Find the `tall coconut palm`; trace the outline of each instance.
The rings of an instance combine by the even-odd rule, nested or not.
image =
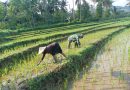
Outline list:
[[[113,1],[111,0],[103,0],[103,6],[107,8],[110,8],[112,5]]]
[[[4,7],[4,20],[2,21],[5,21],[7,14],[8,1],[8,0],[7,1],[3,3]]]
[[[77,5],[78,9],[79,13],[78,11],[79,15],[79,19],[81,22],[81,0],[76,0],[75,3]]]
[[[73,16],[73,20],[75,20],[75,14],[74,10],[75,6],[74,0],[73,1],[73,7],[72,12]]]
[[[100,3],[98,2],[102,3],[102,5],[106,8],[110,8],[112,6],[113,0],[90,0],[95,3],[97,2]]]
[[[67,5],[66,0],[61,0],[59,4],[60,5],[60,9],[62,13],[62,21],[64,22],[66,18],[66,14],[67,10],[66,7]]]
[[[110,9],[112,5],[113,1],[114,0],[92,0],[92,2],[100,4],[99,3],[103,6],[103,7],[105,11],[104,15],[106,16],[110,15]]]
[[[87,1],[85,0],[76,0],[75,3],[78,7],[78,12],[79,10],[78,14],[79,12],[79,19],[81,22],[81,14],[82,16],[81,9],[81,2],[83,2],[83,3]]]

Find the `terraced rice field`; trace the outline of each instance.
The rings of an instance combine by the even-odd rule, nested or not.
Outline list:
[[[70,25],[60,27],[56,27],[44,29],[26,30],[1,30],[0,33],[1,38],[0,41],[1,41],[0,48],[0,78],[1,88],[9,88],[13,90],[17,88],[17,89],[21,90],[21,88],[26,88],[32,90],[42,90],[46,89],[50,90],[69,89],[75,89],[79,90],[79,88],[85,90],[89,86],[77,87],[82,83],[84,84],[83,85],[91,84],[93,85],[95,83],[88,83],[86,84],[86,78],[89,78],[89,76],[95,75],[95,79],[98,79],[98,76],[96,77],[98,71],[94,71],[95,73],[90,72],[96,67],[94,66],[98,66],[97,64],[102,64],[98,67],[106,66],[105,69],[110,68],[110,66],[105,64],[107,60],[107,63],[116,62],[116,56],[110,58],[106,53],[110,53],[111,55],[115,55],[111,53],[113,53],[117,47],[117,52],[121,51],[120,50],[119,48],[120,46],[125,47],[121,44],[120,43],[124,41],[124,45],[129,45],[126,43],[130,32],[129,25],[130,23],[129,18],[125,18],[120,20],[112,21],[97,22],[91,23],[86,23]],[[62,56],[58,55],[58,63],[53,63],[52,56],[48,55],[47,54],[45,58],[41,65],[37,66],[36,66],[38,62],[41,58],[41,55],[38,55],[38,47],[46,45],[54,41],[58,41],[63,49],[68,58],[63,58]],[[83,39],[79,40],[81,41],[81,47],[79,48],[74,48],[72,45],[71,49],[67,49],[67,40],[66,40],[69,35],[73,34],[75,33],[82,33],[85,35]],[[110,52],[107,52],[107,49],[111,48],[112,46],[112,48],[113,52],[108,51]],[[105,60],[105,58],[101,59],[102,55],[104,55],[107,59]],[[90,85],[90,89],[95,90],[95,88],[91,88],[91,85]],[[121,48],[122,52],[126,49],[122,48]],[[3,87],[3,82],[7,84]],[[121,54],[122,57],[120,59],[126,55]],[[117,66],[123,69],[124,71],[124,68],[123,68],[118,65]],[[120,44],[120,45],[118,48],[117,44]],[[110,71],[111,71],[115,70],[112,68],[112,70],[110,69]],[[109,62],[108,59],[112,59]],[[79,79],[79,76],[83,76]],[[83,77],[85,77],[85,80],[82,78]],[[121,37],[119,37],[120,35],[121,33]],[[108,79],[110,78],[106,78],[104,79]]]
[[[94,61],[92,67],[87,73],[85,71],[81,72],[85,74],[80,74],[80,78],[72,85],[71,90],[105,90],[129,90],[130,88],[129,83],[130,85],[130,62],[129,55],[130,39],[130,29],[126,29],[125,31],[119,34],[110,41],[98,54],[95,59],[96,59],[95,63]]]

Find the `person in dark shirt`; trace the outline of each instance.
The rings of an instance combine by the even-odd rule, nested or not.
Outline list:
[[[37,64],[39,65],[43,60],[46,54],[51,54],[52,55],[54,60],[56,61],[54,62],[57,62],[56,57],[55,55],[59,53],[63,55],[65,58],[66,56],[63,52],[59,44],[60,43],[55,42],[53,43],[52,43],[44,47],[40,47],[39,50],[39,54],[43,53],[41,54],[43,54],[41,61]]]
[[[68,37],[68,48],[70,48],[72,42],[76,43],[75,44],[75,47],[79,47],[81,44],[79,40],[81,38],[83,38],[83,34],[74,34]]]

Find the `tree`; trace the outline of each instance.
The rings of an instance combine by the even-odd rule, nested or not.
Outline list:
[[[105,11],[104,14],[105,17],[109,17],[110,15],[110,13],[113,1],[111,0],[91,0],[95,3],[99,3],[97,5],[96,16],[99,18],[101,18],[103,13],[103,11]],[[101,5],[101,6],[100,7],[100,5]],[[100,12],[100,13],[99,14],[99,12]]]
[[[65,17],[67,13],[66,4],[66,0],[18,0],[20,1],[16,0],[10,0],[8,11],[8,15],[10,18],[10,24],[19,24],[23,25],[22,24],[34,27],[37,25],[37,22],[42,23],[48,23],[48,24],[52,23],[59,21],[64,21],[66,17]],[[60,20],[55,18],[59,17],[56,15],[61,15],[59,16]],[[12,26],[16,26],[14,25],[9,25]],[[61,17],[63,18],[60,18]]]
[[[20,1],[16,0],[10,0],[9,6],[8,9],[8,15],[10,19],[11,24],[14,23],[16,23],[16,26],[18,24],[22,24],[34,27],[35,25],[35,17],[34,17],[36,13],[37,12],[35,6],[36,8],[36,2],[38,1],[34,0],[36,1],[30,0],[18,0]],[[31,25],[28,25],[29,23]],[[28,21],[28,24],[27,23]]]
[[[66,0],[61,0],[60,5],[62,16],[61,14],[62,20],[61,18],[62,22],[64,22],[67,17],[67,12],[66,5],[67,7]]]
[[[82,18],[83,16],[82,16],[82,12],[84,12],[83,9],[86,9],[87,10],[87,14],[89,15],[90,13],[88,14],[88,11],[89,11],[89,4],[87,3],[86,0],[76,0],[75,3],[77,6],[78,8],[77,14],[78,14],[78,19],[79,21],[82,21]],[[88,9],[88,10],[87,10]]]
[[[118,13],[116,7],[114,6],[112,11],[114,19],[116,17]]]
[[[3,20],[5,16],[4,11],[4,6],[2,2],[0,2],[0,21],[4,21]]]
[[[8,3],[7,9],[7,13],[6,13],[7,15],[3,14],[8,18],[8,26],[12,29],[23,27],[31,27],[33,28],[41,24],[49,24],[63,22],[67,21],[66,19],[70,17],[68,17],[69,12],[68,12],[66,7],[67,5],[66,0],[10,0]],[[73,12],[73,16],[75,15]],[[0,10],[3,11],[1,8]],[[1,13],[3,13],[2,11]]]
[[[78,9],[78,20],[82,21],[81,20],[81,0],[76,0],[75,4],[77,5]]]
[[[109,18],[111,14],[110,11],[110,9],[105,9],[104,13],[104,17],[107,18]]]
[[[110,8],[112,5],[113,1],[111,0],[91,0],[95,3],[100,3],[98,2],[102,3],[102,5],[106,8]]]
[[[102,18],[103,13],[103,9],[102,4],[103,3],[99,2],[96,9],[96,18],[98,19]]]
[[[81,21],[88,21],[86,20],[90,17],[89,4],[84,0],[83,0],[83,4],[81,6],[81,12],[80,10],[81,14],[82,12]]]
[[[109,18],[111,14],[110,12],[112,11],[111,6],[112,8],[112,0],[102,0],[102,3],[104,7],[104,16],[107,18]]]
[[[74,0],[73,1],[73,7],[72,12],[73,16],[73,20],[75,20],[75,12],[74,7],[75,5]]]

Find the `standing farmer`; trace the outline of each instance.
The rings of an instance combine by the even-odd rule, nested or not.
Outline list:
[[[70,48],[72,42],[75,42],[75,47],[79,47],[81,44],[79,40],[81,38],[83,38],[83,34],[74,34],[68,37],[68,48]]]
[[[56,61],[54,62],[57,62],[56,57],[55,55],[59,53],[63,55],[65,58],[66,56],[62,51],[61,47],[60,47],[59,43],[55,42],[53,43],[48,45],[44,47],[40,47],[39,50],[39,54],[43,53],[41,54],[43,54],[41,61],[37,64],[39,65],[42,61],[44,58],[46,54],[51,54],[52,55],[54,60]]]

